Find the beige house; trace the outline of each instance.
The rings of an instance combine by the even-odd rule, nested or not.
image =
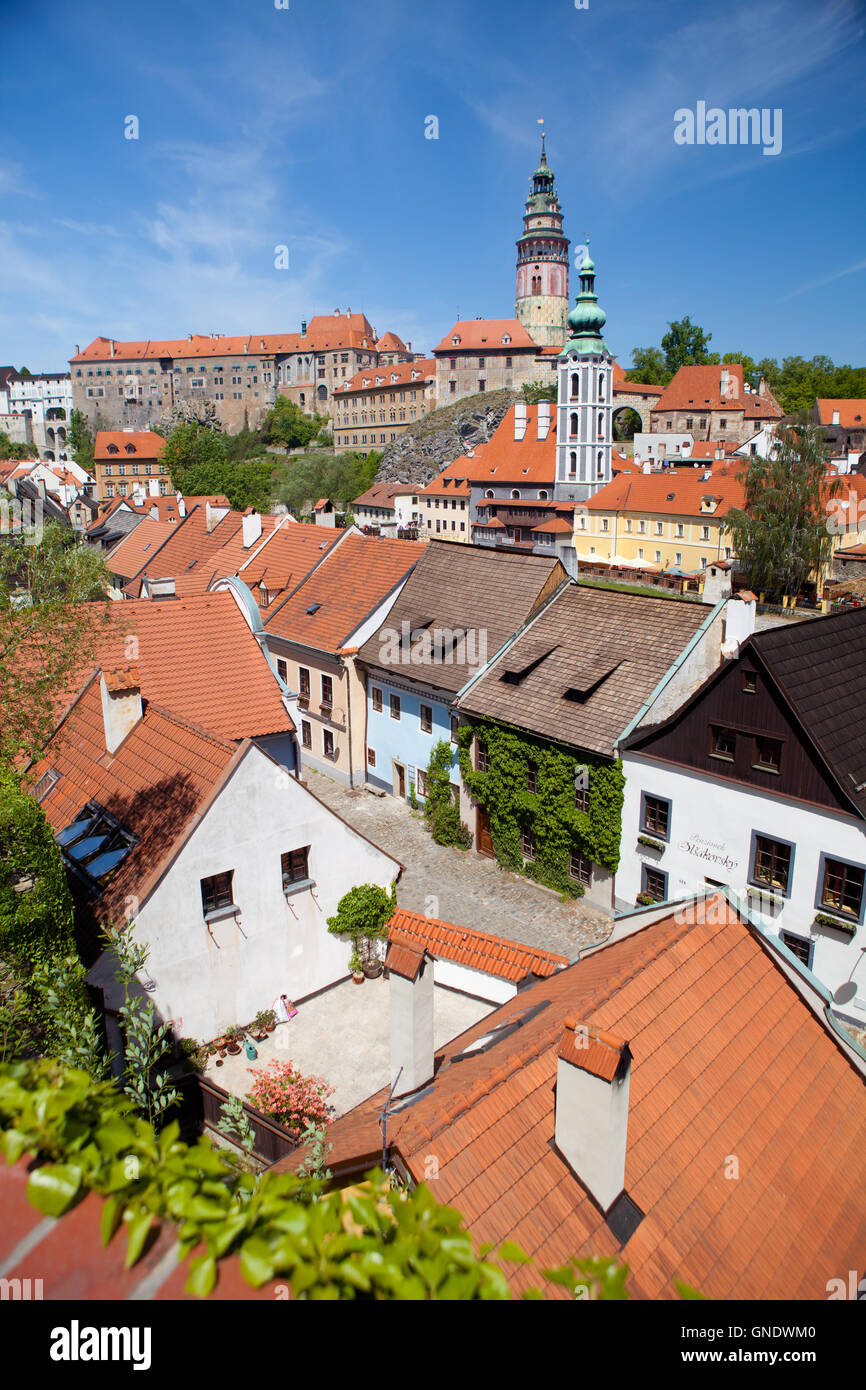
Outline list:
[[[435,360],[423,359],[403,361],[364,369],[347,381],[338,383],[334,388],[332,403],[332,417],[335,449],[348,449],[380,447],[396,439],[414,422],[436,408]]]

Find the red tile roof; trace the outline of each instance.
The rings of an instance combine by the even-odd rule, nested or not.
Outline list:
[[[526,430],[522,440],[515,440],[515,418],[516,406],[512,405],[489,441],[474,451],[474,457],[464,456],[450,464],[440,477],[447,475],[467,478],[480,486],[497,484],[548,484],[552,489],[556,470],[556,406],[548,402],[550,409],[550,425],[545,440],[537,440],[538,405],[532,404],[526,406]]]
[[[683,410],[689,407],[711,409],[729,408],[735,411],[743,409],[744,385],[742,364],[731,364],[725,368],[719,365],[687,365],[679,368],[659,399],[657,409]],[[732,387],[732,393],[726,397],[721,396],[721,373],[724,369],[728,371]]]
[[[78,689],[97,663],[111,667],[122,666],[132,650],[140,674],[143,697],[221,738],[234,740],[293,730],[293,724],[283,705],[279,683],[233,596],[225,591],[187,599],[130,601],[114,606],[118,622],[99,636],[95,661],[81,674]],[[95,619],[103,607],[94,605]]]
[[[745,502],[740,470],[731,462],[728,472],[725,467],[713,471],[710,479],[704,479],[705,469],[671,468],[658,473],[620,473],[584,504],[590,511],[617,512],[645,515],[668,515],[719,520],[735,507],[740,508]],[[714,511],[705,513],[701,511],[701,499],[708,496],[720,499]]]
[[[423,1180],[425,1159],[432,1151],[439,1159],[435,1196],[464,1213],[475,1243],[513,1238],[546,1267],[570,1258],[620,1253],[630,1268],[629,1288],[639,1299],[675,1298],[674,1278],[686,1281],[711,1299],[825,1299],[829,1275],[861,1267],[866,1224],[859,1196],[866,1182],[866,1093],[863,1076],[830,1026],[810,1008],[786,976],[767,940],[720,897],[697,900],[692,911],[664,917],[525,990],[441,1050],[434,1082],[388,1117],[388,1141],[414,1178]],[[555,1085],[564,1025],[569,1018],[628,1042],[632,1056],[625,1189],[644,1217],[623,1245],[555,1145]],[[382,1142],[377,1120],[386,1096],[383,1091],[331,1124],[329,1166],[338,1173],[373,1158]],[[729,1154],[739,1157],[741,1179],[725,1181],[724,1164]],[[531,1268],[512,1276],[517,1291],[538,1281]],[[550,1286],[548,1297],[569,1297]]]
[[[435,358],[415,361],[381,365],[363,368],[349,380],[341,383],[335,389],[335,395],[380,390],[392,385],[400,387],[416,384],[423,386],[435,381]]]
[[[209,531],[206,505],[198,505],[188,509],[183,519],[169,526],[169,535],[137,577],[133,593],[137,596],[140,591],[140,579],[145,573],[151,580],[174,579],[177,585],[183,576],[195,565],[215,556],[242,526],[242,516],[236,511],[229,511],[213,524]]]
[[[376,482],[369,489],[353,500],[352,506],[362,506],[384,508],[394,510],[393,502],[396,497],[410,495],[414,496],[424,490],[407,483],[395,483]]]
[[[532,976],[547,978],[568,963],[565,957],[484,932],[460,926],[399,908],[388,923],[389,940],[429,951],[432,956],[516,983],[527,980]]]
[[[125,582],[132,580],[142,571],[173,531],[172,523],[144,517],[137,526],[107,552],[106,564],[111,574],[118,576]],[[105,519],[105,514],[99,520],[100,525]]]
[[[346,644],[359,626],[410,573],[423,552],[422,543],[349,534],[327,554],[326,560],[288,598],[272,607],[264,619],[267,632],[318,650],[335,653]]]
[[[100,683],[97,675],[84,689],[34,772],[37,779],[50,767],[61,776],[40,804],[55,833],[69,825],[89,801],[96,801],[139,839],[99,895],[98,914],[100,921],[127,920],[129,896],[135,896],[174,849],[239,752],[236,744],[201,730],[155,703],[145,702],[142,717],[111,757],[106,752]]]
[[[299,524],[289,518],[264,537],[237,571],[238,576],[251,588],[262,584],[269,592],[276,593],[295,588],[345,535],[343,531]]]
[[[506,352],[510,349],[535,348],[537,347],[519,319],[508,319],[481,319],[457,321],[450,332],[433,349],[434,354],[446,355],[463,352],[497,348]],[[456,336],[461,340],[455,347],[452,339]],[[503,337],[510,337],[510,343],[503,343]]]
[[[820,424],[831,427],[833,423],[833,411],[839,411],[839,426],[848,429],[866,429],[866,399],[850,399],[816,398],[816,403],[818,407]]]
[[[159,459],[164,451],[166,442],[165,438],[150,431],[98,431],[95,438],[94,457],[96,461],[116,460],[123,463],[128,457],[140,460]]]
[[[394,351],[407,352],[408,348],[399,336],[391,332],[387,332],[376,342],[376,349],[381,352],[388,351]]]
[[[423,965],[426,951],[423,944],[392,929],[389,935],[389,945],[386,953],[385,966],[392,973],[410,981],[415,981]]]
[[[190,359],[296,352],[311,350],[317,351],[350,347],[374,349],[375,335],[369,322],[362,313],[314,316],[309,322],[306,333],[268,334],[253,334],[249,336],[193,335],[181,339],[120,341],[98,336],[86,349],[71,358],[70,363],[116,360],[118,364],[130,360],[149,360],[161,358]]]

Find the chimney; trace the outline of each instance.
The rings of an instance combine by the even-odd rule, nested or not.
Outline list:
[[[730,373],[728,367],[724,366],[721,368],[720,381],[720,393],[722,398],[726,398],[729,394],[730,382]]]
[[[838,426],[840,422],[840,414],[838,409],[834,409],[832,413],[832,425]]]
[[[231,508],[226,500],[220,496],[214,505],[208,498],[205,503],[206,519],[206,533],[210,534]],[[246,547],[246,517],[243,521],[244,529],[244,544]]]
[[[755,632],[757,597],[751,590],[743,590],[729,598],[724,611],[724,638],[721,649],[724,656],[737,656],[740,645]]]
[[[75,355],[78,356],[80,355],[80,345],[76,344],[75,347]]]
[[[186,514],[185,502],[181,492],[176,492],[176,501],[179,517],[184,518]]]
[[[390,1034],[390,1064],[392,1082],[403,1069],[394,1095],[402,1095],[415,1091],[432,1079],[434,1072],[434,1023],[433,958],[411,938],[392,933],[385,962],[389,973]]]
[[[140,676],[137,667],[128,665],[101,671],[101,690],[106,750],[112,755],[143,716]]]
[[[159,494],[159,486],[157,478],[151,478],[148,483],[149,493],[150,497],[157,497]]]
[[[115,355],[115,347],[114,340],[110,340],[110,357],[113,359]]]
[[[251,507],[244,512],[242,520],[243,546],[245,550],[251,548],[260,537],[262,533],[262,518],[255,508]]]
[[[301,326],[301,336],[305,337],[307,333],[307,321],[302,321]]]
[[[550,402],[546,401],[539,401],[537,408],[537,440],[542,441],[546,440],[550,427]]]
[[[518,401],[515,405],[514,430],[514,437],[515,441],[522,441],[525,436],[527,425],[527,406],[525,401]]]
[[[605,1213],[624,1189],[627,1140],[631,1055],[628,1044],[617,1037],[571,1018],[566,1020],[558,1054],[555,1112],[555,1143],[561,1154]]]

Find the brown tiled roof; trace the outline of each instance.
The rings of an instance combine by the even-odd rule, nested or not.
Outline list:
[[[432,1152],[439,1162],[434,1196],[463,1212],[475,1244],[513,1239],[546,1268],[575,1257],[623,1255],[633,1296],[650,1300],[676,1298],[674,1279],[684,1280],[711,1299],[827,1299],[827,1279],[841,1270],[861,1269],[866,1226],[860,1194],[866,1181],[864,1080],[828,1024],[814,1014],[783,972],[766,940],[720,897],[697,900],[693,911],[663,918],[522,992],[442,1049],[433,1083],[388,1115],[388,1144],[418,1181]],[[644,1217],[623,1244],[555,1145],[555,1084],[564,1024],[570,1018],[628,1041],[632,1057],[624,1190]],[[387,1096],[381,1092],[330,1125],[333,1171],[376,1155],[381,1140],[377,1119]],[[537,1267],[508,1272],[516,1291],[538,1283]],[[739,1159],[740,1180],[725,1180],[725,1162],[731,1154]],[[572,1296],[549,1285],[549,1298]]]
[[[724,368],[719,364],[711,365],[687,365],[680,367],[665,389],[654,410],[683,410],[692,407],[699,411],[725,408],[735,412],[742,411],[745,396],[742,364],[731,364]],[[737,394],[725,397],[721,396],[721,372],[726,369]]]
[[[168,537],[136,577],[134,596],[140,592],[140,579],[145,574],[152,580],[173,579],[177,582],[196,564],[214,556],[241,527],[243,517],[236,511],[229,511],[208,531],[207,506],[197,505],[187,510],[184,519],[170,525]]]
[[[432,956],[516,983],[535,977],[547,978],[568,963],[565,957],[471,928],[467,928],[399,908],[388,923],[390,941],[415,942],[416,949],[427,949]]]
[[[425,550],[420,543],[349,533],[327,556],[326,560],[290,596],[270,607],[264,620],[267,632],[321,651],[334,652],[346,644],[359,625],[373,613],[418,562]]]
[[[264,537],[236,572],[249,587],[263,583],[270,592],[279,592],[297,587],[332,548],[344,539],[344,531],[298,524],[289,520]]]
[[[866,608],[859,608],[761,632],[750,638],[750,646],[757,652],[848,797],[866,814],[866,726],[860,714],[866,704]]]
[[[386,619],[386,626],[400,632],[404,619],[413,631],[420,618],[432,615],[428,629],[484,632],[488,659],[518,629],[541,600],[543,592],[565,578],[565,572],[555,558],[495,551],[482,546],[428,540],[416,567]],[[452,659],[450,663],[446,660],[408,667],[413,676],[448,691],[458,691],[477,668]],[[380,641],[377,633],[361,646],[360,659],[374,667],[380,665]]]
[[[139,840],[121,863],[99,896],[98,915],[101,921],[126,920],[128,897],[135,896],[175,847],[238,753],[237,744],[201,730],[155,703],[144,702],[143,716],[111,757],[107,756],[99,678],[95,676],[72,707],[63,725],[63,736],[53,739],[33,773],[37,779],[50,767],[61,776],[40,804],[55,833],[69,825],[89,801],[96,801]]]
[[[93,664],[79,675],[78,689],[96,665],[114,668],[123,665],[133,642],[143,696],[184,719],[223,738],[233,740],[291,731],[294,726],[282,702],[280,685],[233,596],[225,591],[179,600],[131,600],[117,606],[120,622],[100,634]],[[103,606],[93,605],[96,622]]]
[[[251,356],[284,352],[318,351],[351,347],[374,349],[376,339],[371,326],[363,313],[314,316],[309,322],[306,334],[295,333],[234,336],[194,334],[182,339],[121,341],[99,336],[82,351],[69,359],[73,363],[114,360],[120,365],[123,361],[165,358],[186,359],[215,358],[241,354]]]
[[[519,727],[542,738],[612,757],[618,738],[708,616],[708,608],[692,602],[570,584],[533,620],[502,657],[461,695],[459,705],[465,712]],[[522,651],[549,653],[534,665],[521,660]],[[509,668],[525,671],[517,684],[503,679]]]
[[[423,965],[426,951],[426,947],[417,940],[392,929],[389,934],[389,943],[386,954],[385,965],[390,972],[410,981],[415,981]]]
[[[372,506],[393,509],[393,501],[396,496],[417,495],[419,489],[410,484],[404,483],[392,483],[376,482],[370,488],[353,500],[352,506]]]

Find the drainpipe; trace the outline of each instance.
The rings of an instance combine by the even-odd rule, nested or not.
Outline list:
[[[351,694],[350,671],[345,658],[341,658],[346,674],[346,696],[348,747],[349,772],[349,785],[350,789],[354,789],[354,781],[352,751]]]

